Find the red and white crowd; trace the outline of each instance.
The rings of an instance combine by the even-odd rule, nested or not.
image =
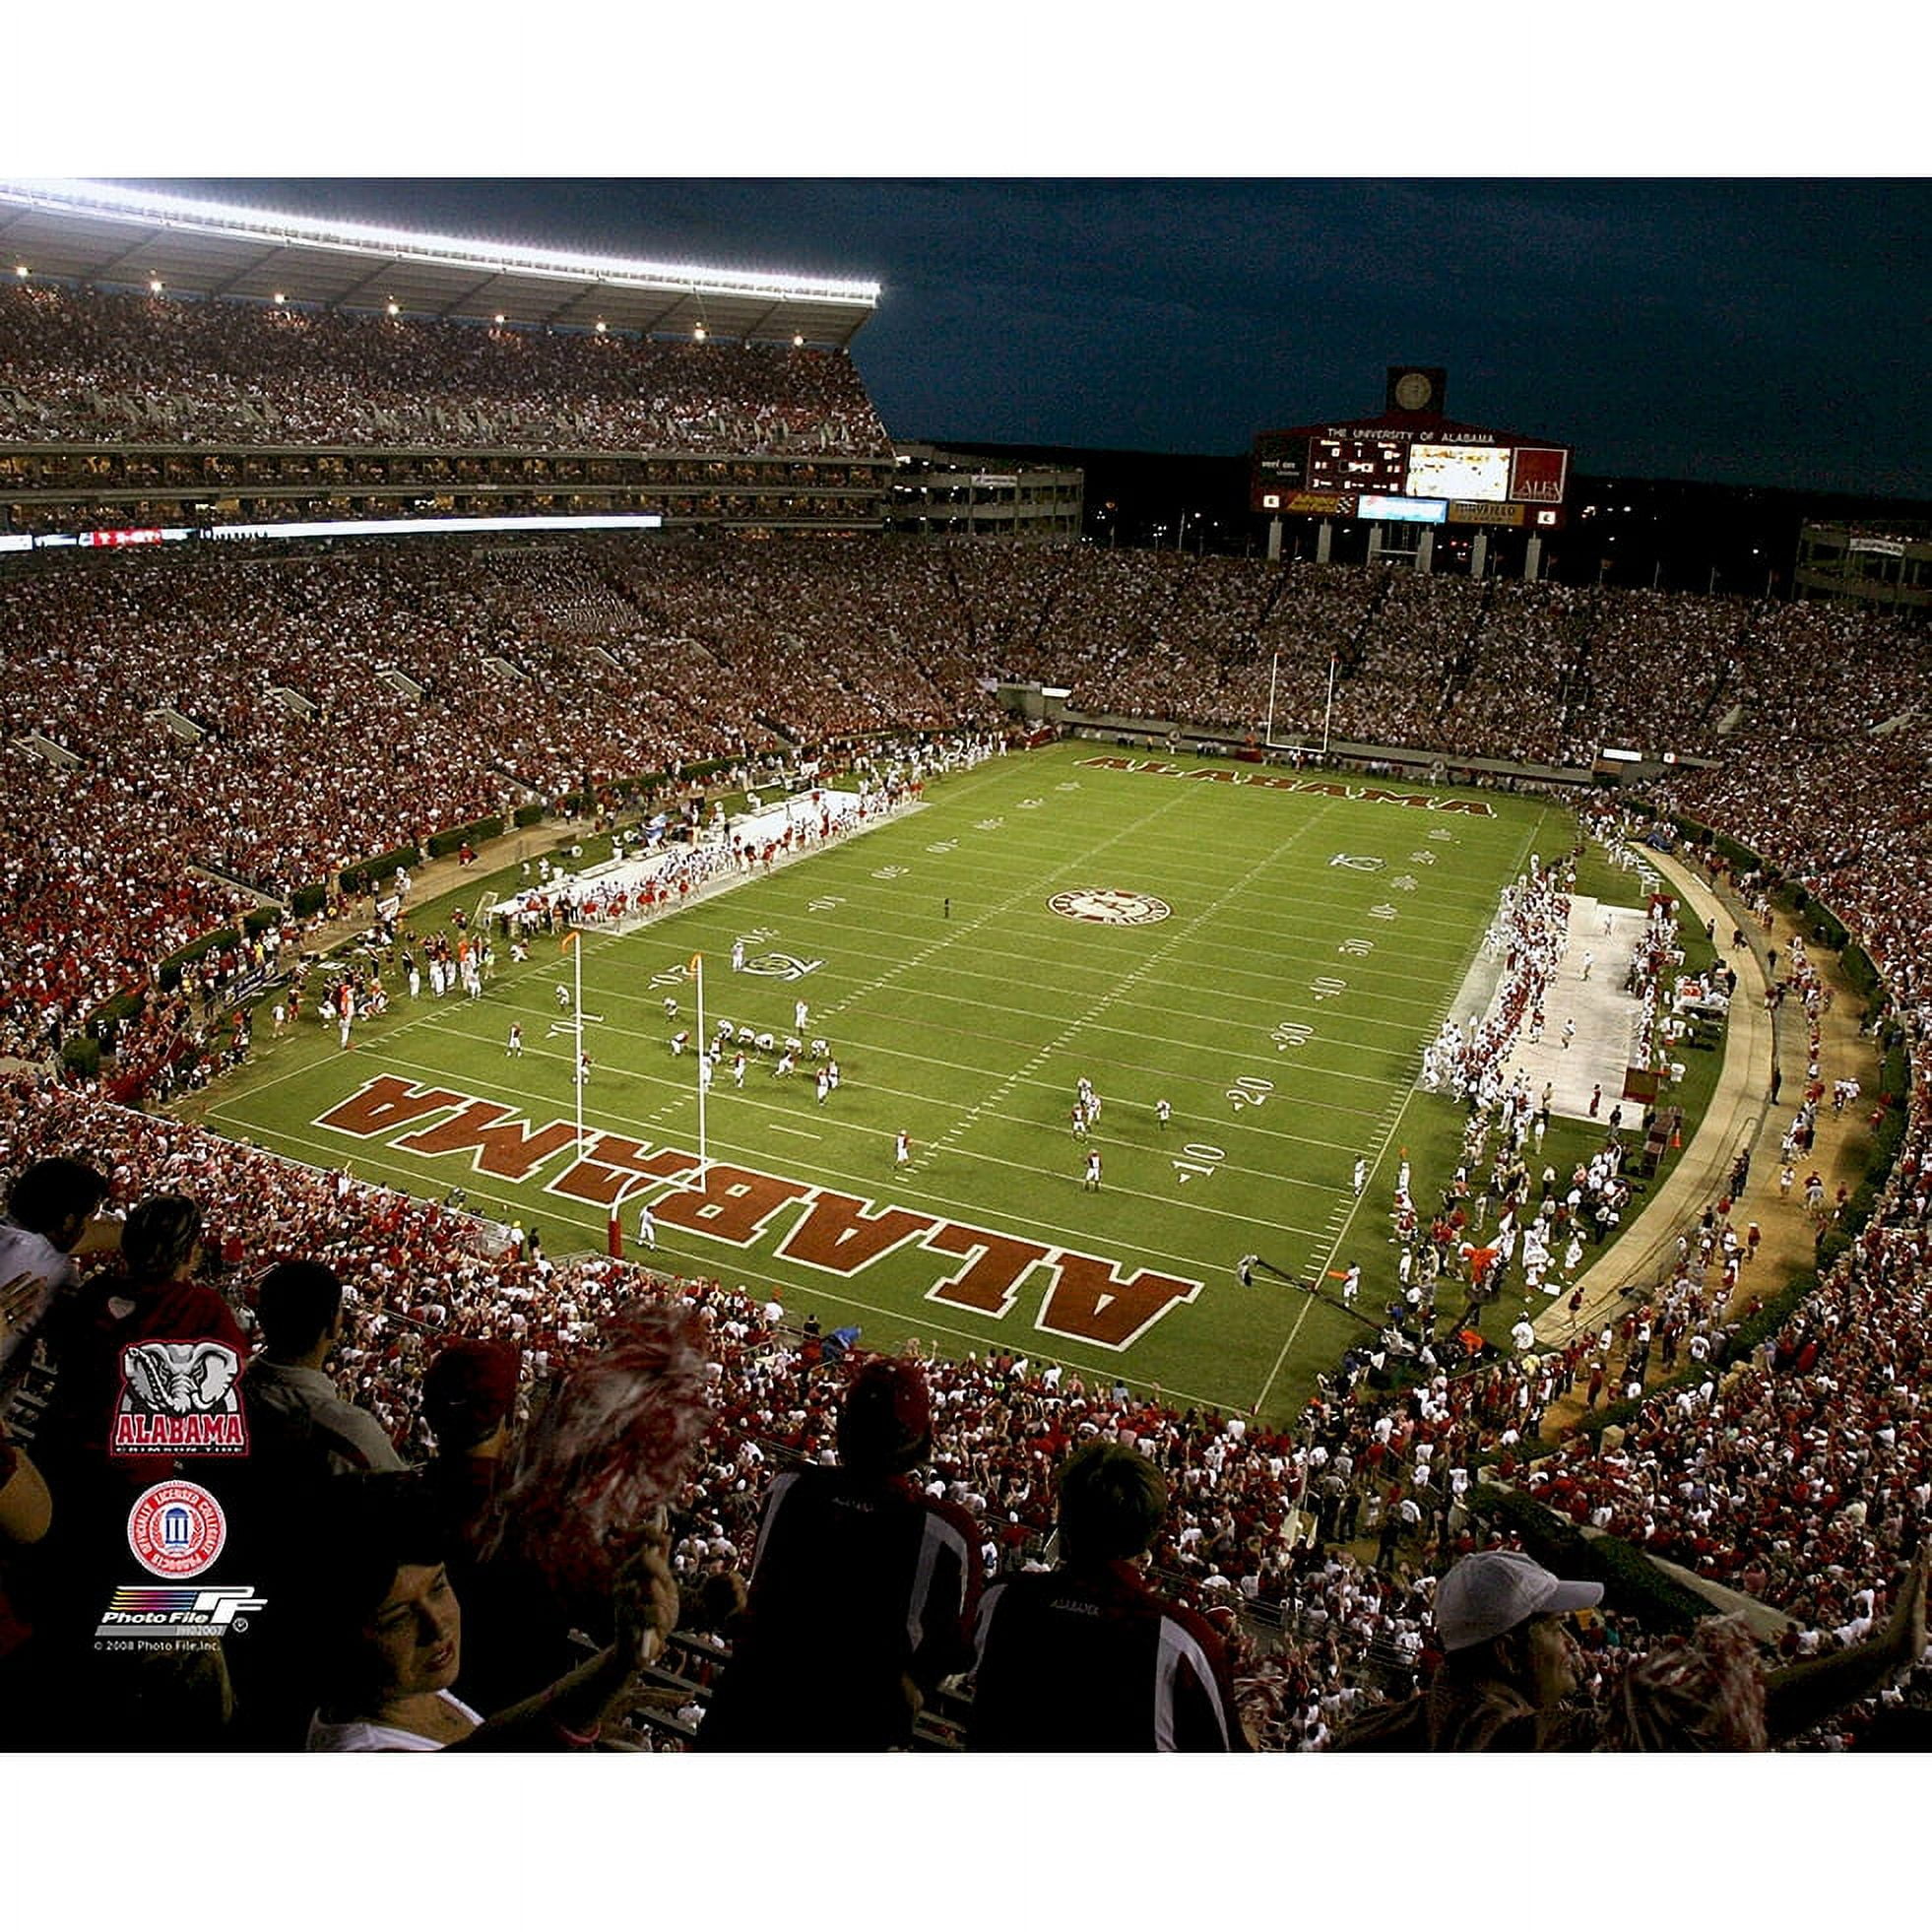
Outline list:
[[[1002,681],[1065,684],[1077,708],[1253,738],[1272,703],[1275,729],[1463,758],[1583,762],[1641,718],[1646,743],[1716,760],[1679,770],[1654,801],[1732,835],[1838,914],[1875,962],[1910,1064],[1903,1147],[1872,1219],[1779,1334],[1740,1362],[1718,1283],[1741,1263],[1714,1218],[1684,1231],[1682,1269],[1652,1305],[1565,1351],[1436,1367],[1398,1395],[1343,1376],[1289,1430],[1190,1410],[1007,1355],[930,1362],[936,1422],[930,1480],[976,1518],[988,1575],[1027,1562],[1052,1523],[1051,1476],[1070,1449],[1100,1436],[1133,1444],[1163,1469],[1174,1501],[1154,1564],[1235,1641],[1249,1717],[1276,1748],[1320,1749],[1363,1700],[1372,1662],[1402,1668],[1428,1648],[1430,1575],[1475,1535],[1461,1499],[1489,1462],[1579,1523],[1604,1527],[1782,1610],[1793,1655],[1850,1644],[1872,1628],[1932,1509],[1932,979],[1923,937],[1932,928],[1932,659],[1900,622],[1820,608],[1142,552],[888,543],[664,545],[601,537],[569,544],[396,543],[354,552],[60,555],[8,565],[0,611],[0,1173],[59,1153],[112,1172],[119,1199],[187,1194],[244,1283],[284,1256],[328,1261],[351,1289],[340,1382],[412,1457],[426,1449],[419,1389],[431,1336],[508,1337],[537,1381],[641,1297],[688,1302],[708,1331],[716,1423],[677,1512],[681,1574],[747,1564],[770,1469],[828,1456],[840,1379],[818,1339],[753,1286],[671,1279],[612,1258],[555,1258],[464,1215],[112,1104],[236,975],[300,942],[305,923],[288,911],[161,993],[161,960],[261,904],[474,820],[649,779],[673,805],[685,767],[895,733],[997,729]],[[501,442],[533,424],[534,446],[884,449],[879,421],[843,357],[686,349],[11,288],[0,290],[0,441]],[[1437,1076],[1473,1103],[1472,1175],[1483,1174],[1492,1111],[1520,1127],[1522,1104],[1489,1078],[1513,1029],[1532,1026],[1561,881],[1537,878],[1508,912],[1505,1031],[1438,1042]],[[1642,1400],[1616,1448],[1579,1440],[1528,1470],[1537,1418],[1587,1374],[1591,1404],[1682,1360],[1691,1373]],[[102,1083],[66,1083],[44,1063],[107,999],[130,993],[141,1005]],[[1799,1155],[1835,1069],[1819,1064],[1823,983],[1799,951],[1783,982],[1806,1015],[1812,1058],[1786,1145]],[[1593,1210],[1603,1177],[1582,1175],[1571,1211]],[[1380,1564],[1346,1553],[1374,1536]]]
[[[856,371],[845,355],[810,349],[641,341],[612,334],[458,325],[423,317],[311,311],[290,306],[17,284],[0,289],[0,442],[577,450],[885,455],[891,445]]]

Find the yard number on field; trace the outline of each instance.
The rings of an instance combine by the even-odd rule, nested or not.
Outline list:
[[[1204,1143],[1189,1143],[1182,1149],[1188,1159],[1175,1158],[1173,1164],[1180,1182],[1184,1186],[1192,1176],[1211,1177],[1219,1163],[1227,1157],[1224,1149]]]

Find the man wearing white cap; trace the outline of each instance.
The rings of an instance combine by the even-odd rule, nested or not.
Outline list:
[[[1563,1620],[1566,1613],[1597,1605],[1603,1596],[1602,1583],[1561,1579],[1519,1551],[1484,1550],[1464,1557],[1443,1578],[1436,1591],[1433,1618],[1447,1658],[1426,1693],[1406,1705],[1367,1719],[1338,1748],[1445,1752],[1592,1749],[1601,1727],[1594,1712],[1566,1713],[1560,1707],[1578,1688],[1580,1654]]]
[[[1434,1611],[1438,1634],[1448,1654],[1442,1677],[1455,1692],[1462,1742],[1432,1742],[1434,1749],[1562,1748],[1558,1740],[1544,1736],[1562,1702],[1578,1688],[1581,1656],[1563,1619],[1567,1613],[1596,1606],[1603,1597],[1602,1583],[1561,1579],[1520,1551],[1495,1550],[1472,1553],[1453,1566],[1437,1589]]]
[[[1658,1645],[1627,1673],[1612,1722],[1590,1708],[1563,1707],[1578,1686],[1580,1655],[1562,1621],[1566,1613],[1597,1604],[1602,1584],[1562,1580],[1518,1551],[1489,1550],[1466,1556],[1444,1577],[1436,1591],[1435,1622],[1447,1657],[1429,1689],[1406,1704],[1368,1717],[1337,1742],[1340,1749],[1451,1752],[1507,1750],[1758,1749],[1781,1744],[1876,1692],[1926,1653],[1928,1556],[1917,1554],[1899,1582],[1890,1620],[1862,1643],[1766,1673],[1760,1664],[1744,1683],[1724,1689],[1721,1672],[1701,1665],[1687,1674],[1683,1646]],[[1692,1643],[1709,1643],[1714,1619],[1705,1619],[1693,1631]],[[1744,1704],[1756,1710],[1749,1724],[1736,1722]],[[1651,1681],[1638,1681],[1654,1664]]]

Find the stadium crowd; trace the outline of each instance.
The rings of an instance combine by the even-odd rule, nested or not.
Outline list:
[[[1477,1539],[1463,1501],[1485,1455],[1575,1520],[1612,1529],[1778,1607],[1791,1619],[1781,1646],[1791,1658],[1832,1653],[1864,1638],[1886,1618],[1889,1583],[1916,1544],[1932,1481],[1922,1387],[1926,1268],[1932,1266],[1922,1076],[1894,1199],[1787,1328],[1745,1362],[1726,1359],[1741,1310],[1713,1292],[1714,1248],[1687,1236],[1684,1269],[1661,1303],[1559,1353],[1466,1364],[1445,1342],[1445,1364],[1398,1394],[1379,1393],[1365,1353],[1288,1432],[1234,1416],[1188,1412],[1005,1355],[926,1364],[934,1420],[927,1486],[971,1521],[980,1583],[1034,1563],[1052,1524],[1053,1473],[1070,1451],[1098,1440],[1134,1448],[1165,1476],[1171,1506],[1152,1554],[1157,1578],[1223,1641],[1237,1707],[1263,1748],[1320,1749],[1376,1697],[1366,1685],[1433,1663],[1432,1574]],[[641,1299],[686,1306],[701,1323],[712,1424],[676,1501],[669,1561],[690,1603],[751,1565],[767,1479],[830,1455],[843,1380],[833,1347],[754,1289],[661,1278],[610,1257],[548,1261],[532,1233],[515,1241],[448,1209],[295,1166],[173,1122],[127,1112],[22,1071],[9,1080],[0,1136],[10,1170],[56,1150],[111,1173],[118,1201],[181,1195],[206,1205],[211,1243],[243,1281],[290,1256],[324,1261],[344,1279],[347,1317],[333,1364],[342,1395],[374,1415],[404,1459],[431,1460],[436,1438],[423,1413],[424,1368],[452,1338],[508,1340],[522,1353],[524,1384],[538,1384],[598,1343]],[[1664,1332],[1680,1317],[1699,1374],[1642,1405],[1618,1446],[1527,1465],[1542,1407],[1619,1347],[1642,1387],[1652,1321]],[[1644,1635],[1614,1618],[1597,1629],[1589,1679],[1603,1693]]]
[[[0,443],[78,443],[705,452],[736,454],[800,451],[889,455],[890,443],[857,373],[845,355],[802,348],[637,341],[611,334],[471,326],[439,320],[16,283],[0,289]]]
[[[40,557],[6,568],[0,868],[0,1167],[14,1187],[0,1245],[0,1376],[17,1441],[0,1436],[0,1732],[33,1743],[139,1743],[159,1720],[214,1743],[583,1745],[682,1629],[725,1628],[760,1665],[801,1600],[766,1548],[812,1556],[843,1482],[960,1560],[917,1654],[878,1651],[921,1696],[1052,1623],[1035,1576],[1194,1658],[1187,1735],[1325,1749],[1390,1687],[1451,1675],[1452,1633],[1509,1627],[1438,1609],[1438,1579],[1488,1540],[1467,1501],[1485,1471],[1775,1608],[1786,1662],[1852,1656],[1905,1614],[1932,1484],[1924,1324],[1932,1262],[1932,994],[1926,971],[1928,664],[1892,621],[1818,608],[1146,553],[859,542],[792,546],[600,540]],[[1417,1186],[1409,1234],[1469,1296],[1461,1324],[1418,1291],[1288,1429],[1166,1402],[1011,1355],[864,1364],[753,1285],[672,1279],[613,1256],[547,1257],[541,1240],[119,1106],[190,1028],[246,1041],[232,993],[293,954],[365,862],[527,805],[691,804],[686,769],[914,732],[997,729],[998,683],[1063,683],[1077,709],[1254,739],[1272,699],[1275,729],[1427,754],[1578,764],[1642,718],[1646,743],[1714,760],[1660,787],[1655,803],[1723,829],[1840,915],[1874,959],[1910,1067],[1902,1148],[1874,1215],[1781,1330],[1748,1353],[1735,1340],[1755,1303],[1728,1201],[1683,1231],[1680,1267],[1650,1302],[1557,1350],[1482,1337],[1483,1271],[1533,1217],[1599,1234],[1617,1199],[1617,1158],[1536,1182],[1529,1100],[1492,1077],[1509,1030],[1533,1025],[1548,879],[1525,884],[1500,1031],[1442,1042],[1443,1074],[1471,1108],[1463,1170]],[[884,451],[876,417],[843,357],[719,351],[11,287],[0,290],[0,439]],[[345,1528],[374,1553],[370,1574],[318,1600],[312,1680],[285,1654],[157,1673],[72,1643],[129,1491],[104,1451],[103,1352],[136,1339],[247,1357],[238,1399],[311,1524]],[[1576,1669],[1584,1693],[1611,1703],[1658,1645],[1609,1609]],[[1540,1453],[1538,1422],[1580,1385],[1636,1402],[1622,1434]],[[1814,1068],[1788,1105],[1794,1154],[1829,1090],[1819,1045],[1824,989],[1801,951],[1780,984],[1805,1016]],[[114,996],[133,996],[101,1081],[62,1076],[58,1049]],[[576,1387],[616,1378],[623,1440],[562,1429]],[[261,1525],[278,1511],[242,1484],[235,1514],[280,1587],[302,1574]],[[1863,1740],[1924,1683],[1922,1668],[1810,1740]],[[161,991],[161,961],[255,908],[268,913]],[[29,1178],[50,1160],[89,1175],[51,1217]],[[483,1709],[450,1694],[454,1595]],[[891,1701],[871,1743],[908,1735]],[[328,884],[316,913],[292,912],[296,889]],[[414,1660],[377,1627],[419,1630]]]
[[[1913,711],[1924,681],[1886,622],[1699,600],[1448,580],[1147,553],[1044,552],[914,545],[644,547],[609,540],[573,546],[382,546],[378,553],[119,555],[103,570],[58,561],[10,572],[0,634],[7,657],[4,847],[13,917],[0,938],[0,1024],[15,1047],[42,1040],[50,1007],[70,1019],[243,907],[238,887],[278,898],[449,827],[704,763],[887,731],[997,723],[989,685],[1014,678],[1069,683],[1077,705],[1253,736],[1264,715],[1277,651],[1276,731],[1321,731],[1333,660],[1335,739],[1415,747],[1437,756],[1588,757],[1614,720],[1641,714],[1658,738],[1720,759],[1717,769],[1679,779],[1665,801],[1736,826],[1774,865],[1869,922],[1900,929],[1855,846],[1889,835],[1921,857],[1925,834],[1910,792],[1928,729]],[[1849,833],[1830,821],[1830,784],[1772,811],[1748,773],[1797,743],[1838,784],[1874,778],[1883,814]],[[1838,691],[1866,731],[1890,722],[1856,773],[1819,724]]]

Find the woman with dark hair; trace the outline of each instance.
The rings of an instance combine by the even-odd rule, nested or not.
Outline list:
[[[634,1676],[660,1653],[676,1621],[678,1597],[660,1532],[647,1535],[618,1574],[614,1593],[615,1641],[591,1659],[512,1708],[486,1719],[454,1694],[462,1665],[462,1611],[444,1564],[445,1531],[437,1502],[418,1472],[382,1473],[338,1477],[327,1486],[312,1524],[318,1563],[301,1601],[308,1628],[303,1645],[317,1698],[305,1744],[310,1752],[472,1750],[550,1751],[586,1748],[598,1741],[603,1723],[621,1708]]]
[[[292,1646],[318,1675],[307,1748],[314,1751],[473,1749],[558,1750],[593,1744],[607,1715],[621,1708],[633,1676],[658,1655],[677,1621],[678,1592],[667,1561],[664,1513],[709,1424],[707,1370],[696,1325],[684,1313],[654,1307],[606,1324],[604,1347],[543,1390],[534,1421],[519,1436],[504,1478],[480,1499],[480,1520],[454,1520],[447,1487],[415,1472],[335,1477],[297,1531],[315,1575],[291,1595],[316,1622],[311,1640]],[[445,1560],[468,1558],[462,1574],[478,1583],[480,1607],[496,1612],[497,1684],[545,1685],[530,1696],[508,1691],[497,1715],[485,1720],[453,1692],[463,1665],[463,1610]],[[577,1627],[607,1630],[612,1641],[590,1660],[550,1682],[543,1667],[504,1667],[502,1651],[522,1634],[530,1658],[541,1661],[567,1606]],[[486,1586],[499,1566],[518,1585],[508,1596],[526,1611],[505,1625],[502,1596]],[[483,1419],[454,1413],[439,1377],[439,1408],[454,1442]],[[515,1398],[512,1370],[502,1406]]]

